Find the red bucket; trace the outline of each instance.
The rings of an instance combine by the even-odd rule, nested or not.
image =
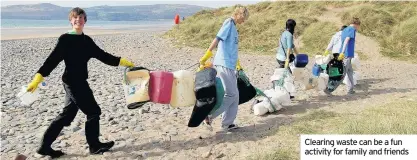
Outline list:
[[[155,103],[168,104],[170,103],[172,90],[173,82],[174,78],[173,73],[169,72],[159,71],[151,71],[150,74],[149,92],[150,100],[151,101]]]

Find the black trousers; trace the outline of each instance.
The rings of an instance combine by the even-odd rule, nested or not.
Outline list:
[[[279,63],[279,68],[284,68],[285,66],[285,61],[281,61],[277,59],[278,65]],[[289,63],[292,63],[295,59],[295,58],[294,54],[290,54],[289,61]],[[288,68],[289,71],[292,75],[292,72],[289,66]]]
[[[66,93],[65,102],[65,106],[62,111],[52,122],[44,134],[42,142],[42,147],[49,148],[56,139],[62,130],[64,126],[69,126],[76,116],[79,109],[86,115],[87,119],[85,126],[85,133],[87,142],[91,148],[91,146],[95,146],[99,144],[99,121],[101,113],[101,110],[97,103],[95,99],[92,91],[87,81],[80,81],[82,82],[70,83],[63,83]]]

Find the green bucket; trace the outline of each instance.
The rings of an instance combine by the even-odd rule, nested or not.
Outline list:
[[[336,67],[330,67],[329,70],[329,77],[341,76],[343,74],[340,73],[338,68]]]

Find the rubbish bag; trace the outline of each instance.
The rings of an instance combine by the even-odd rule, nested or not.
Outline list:
[[[250,82],[248,77],[246,75],[243,70],[239,70],[241,71],[238,71],[238,75],[237,82],[239,93],[239,105],[247,102],[254,98],[257,94],[257,92],[254,86],[252,86]]]
[[[217,71],[213,68],[207,68],[197,73],[196,72],[195,83],[195,87],[194,89],[196,97],[196,103],[194,106],[191,116],[189,120],[188,127],[198,127],[201,123],[209,114],[213,109],[215,106],[217,101],[216,96],[216,77]]]
[[[360,73],[355,71],[353,73],[353,85],[357,85],[357,81],[358,81],[360,77]],[[344,78],[343,82],[346,86],[348,82],[348,77],[347,74]]]

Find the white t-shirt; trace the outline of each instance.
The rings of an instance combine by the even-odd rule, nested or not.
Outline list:
[[[341,46],[342,48],[342,42],[341,37],[342,31],[338,31],[340,32],[335,33],[332,38],[329,44],[328,45],[327,50],[332,50],[332,53],[339,53],[340,51]]]

